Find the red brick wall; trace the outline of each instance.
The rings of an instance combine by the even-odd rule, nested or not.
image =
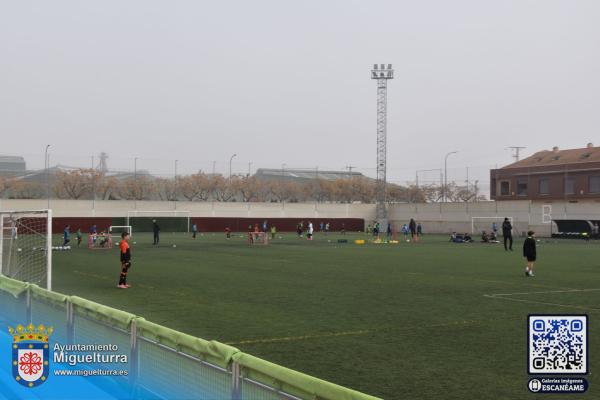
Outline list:
[[[234,232],[242,232],[247,231],[249,225],[254,226],[257,222],[262,229],[262,223],[266,219],[269,227],[275,225],[278,232],[291,232],[296,230],[296,226],[301,220],[305,225],[311,220],[315,230],[318,231],[320,222],[330,223],[330,231],[339,231],[343,225],[346,231],[364,231],[364,219],[354,218],[325,218],[321,219],[309,218],[232,218],[210,217],[192,217],[190,223],[191,230],[191,224],[196,223],[200,232],[223,232],[227,226]],[[70,225],[72,233],[76,232],[79,227],[83,233],[89,232],[91,226],[95,224],[99,232],[106,229],[113,224],[113,219],[109,217],[58,217],[53,219],[53,233],[62,233],[66,225]]]
[[[312,221],[315,231],[318,231],[320,222],[326,223],[330,222],[330,231],[339,231],[343,225],[346,231],[364,231],[364,219],[352,218],[328,218],[319,219],[311,218],[231,218],[209,217],[192,217],[191,224],[196,223],[200,232],[223,232],[228,226],[232,231],[239,232],[247,231],[249,225],[253,226],[257,223],[262,230],[263,221],[266,219],[269,228],[274,224],[278,232],[294,232],[298,223],[303,220],[305,227],[308,221]]]

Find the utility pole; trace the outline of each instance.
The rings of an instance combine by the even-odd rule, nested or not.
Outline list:
[[[357,167],[356,166],[348,165],[344,168],[348,170],[349,176],[347,177],[352,178],[352,170]]]
[[[512,156],[515,160],[515,162],[519,161],[520,157],[520,150],[524,149],[527,147],[517,146],[510,146],[505,149],[509,149],[513,152]]]
[[[92,208],[94,211],[95,207],[95,187],[96,173],[94,161],[94,155],[92,155],[91,158],[91,172],[92,192]]]
[[[137,176],[137,163],[138,157],[135,157],[134,160],[134,209],[138,210],[137,209],[137,199],[138,195]]]
[[[453,152],[449,152],[445,155],[444,162],[444,178],[443,197],[443,202],[447,202],[447,160],[450,155],[458,153],[458,151],[451,151]]]

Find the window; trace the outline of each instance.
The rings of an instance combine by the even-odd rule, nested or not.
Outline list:
[[[539,181],[539,194],[543,195],[547,195],[550,194],[550,180],[547,178],[541,178]]]
[[[577,193],[576,192],[575,189],[575,178],[573,177],[569,177],[565,178],[565,194],[569,194],[568,195]]]
[[[510,182],[508,181],[501,181],[500,184],[500,195],[502,196],[506,196],[510,195]]]
[[[589,179],[589,192],[592,193],[600,193],[600,176],[591,176]]]
[[[528,181],[518,181],[517,184],[517,195],[520,196],[527,196]]]

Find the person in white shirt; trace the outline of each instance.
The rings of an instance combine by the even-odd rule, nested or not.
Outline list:
[[[308,240],[312,240],[313,234],[313,225],[311,221],[308,222],[307,231],[307,236]]]

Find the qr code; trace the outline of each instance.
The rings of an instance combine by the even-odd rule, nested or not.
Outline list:
[[[530,315],[528,322],[528,348],[529,374],[587,374],[587,349],[587,316],[583,315]]]

